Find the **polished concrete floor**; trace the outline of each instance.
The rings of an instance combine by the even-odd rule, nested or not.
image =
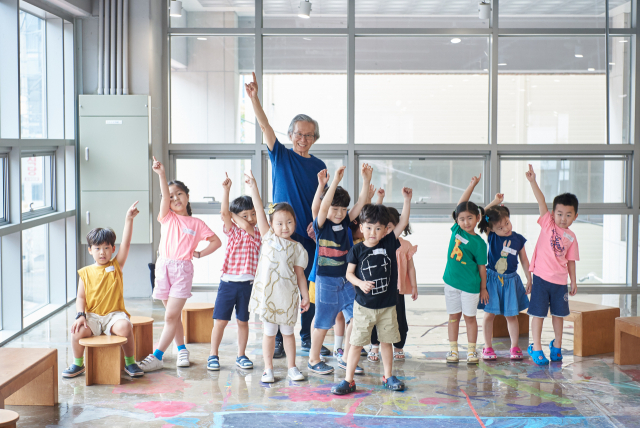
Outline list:
[[[236,350],[236,323],[229,323],[221,349],[221,372],[208,372],[205,366],[209,350],[209,344],[190,344],[192,367],[181,369],[175,367],[176,350],[172,349],[165,354],[165,369],[132,381],[123,371],[121,386],[85,386],[85,376],[70,380],[59,378],[59,405],[55,407],[6,406],[22,415],[17,427],[259,427],[424,427],[549,427],[560,426],[625,427],[640,426],[640,366],[614,366],[612,354],[583,358],[573,356],[572,325],[567,323],[563,349],[565,360],[545,368],[536,367],[530,360],[511,362],[507,359],[509,343],[506,338],[493,343],[500,360],[478,366],[446,365],[443,360],[448,348],[446,331],[447,317],[442,296],[421,296],[417,302],[407,301],[410,330],[406,348],[408,359],[395,365],[394,373],[408,385],[405,392],[390,392],[381,387],[382,363],[371,363],[362,358],[365,375],[357,377],[358,393],[338,398],[330,393],[331,386],[342,379],[344,371],[338,368],[332,376],[309,374],[306,369],[307,354],[298,350],[297,364],[308,380],[292,383],[286,377],[286,359],[275,360],[276,384],[264,384],[260,381],[263,365],[261,358],[261,327],[259,322],[251,324],[248,353],[256,368],[245,372],[234,365]],[[11,347],[54,347],[58,349],[60,372],[73,361],[69,341],[69,332],[76,310],[71,307],[42,323],[7,345]],[[126,300],[128,311],[135,315],[151,316],[155,319],[154,336],[158,340],[163,324],[162,304],[145,299]],[[192,301],[214,301],[216,293],[195,293]],[[542,343],[547,344],[552,337],[551,324],[546,322]],[[465,356],[466,338],[461,337],[461,357]],[[527,338],[521,337],[520,347],[527,348]],[[328,336],[325,343],[331,349],[333,336]],[[336,363],[329,357],[328,364]]]

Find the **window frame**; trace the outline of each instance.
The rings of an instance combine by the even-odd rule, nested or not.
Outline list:
[[[0,162],[2,165],[2,175],[0,178],[0,186],[2,186],[2,205],[3,209],[0,213],[0,226],[10,223],[10,219],[9,212],[10,214],[9,199],[9,161],[7,154],[0,153]]]
[[[56,162],[55,151],[26,151],[21,153],[21,160],[26,158],[35,157],[50,157],[49,173],[45,174],[46,171],[43,171],[45,202],[46,203],[48,196],[50,203],[48,206],[34,210],[27,211],[21,213],[23,220],[28,220],[52,213],[56,211]],[[22,170],[21,173],[21,187],[23,187],[22,176]],[[46,180],[47,176],[49,180],[48,185]]]

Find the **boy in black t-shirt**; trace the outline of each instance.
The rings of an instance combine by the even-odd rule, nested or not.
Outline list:
[[[381,347],[381,354],[384,367],[383,384],[385,388],[399,391],[404,390],[404,384],[392,374],[393,352],[392,344],[400,339],[396,312],[398,271],[397,266],[396,251],[400,246],[398,238],[407,225],[409,220],[412,189],[404,187],[402,191],[404,203],[401,217],[393,232],[386,235],[386,228],[389,221],[389,215],[386,208],[380,205],[366,205],[362,210],[360,216],[360,227],[365,239],[362,243],[355,245],[350,251],[347,257],[348,264],[346,277],[356,288],[356,301],[354,305],[350,343],[352,347],[348,359],[345,380],[331,389],[333,394],[342,395],[354,392],[356,388],[354,374],[362,347],[370,342],[372,328],[376,326]]]

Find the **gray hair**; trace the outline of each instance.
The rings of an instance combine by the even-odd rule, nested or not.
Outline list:
[[[311,123],[315,126],[314,134],[314,138],[316,141],[320,138],[319,127],[318,122],[307,115],[303,114],[297,114],[292,120],[289,126],[288,131],[288,135],[290,139],[293,135],[295,124],[298,122],[306,122]]]

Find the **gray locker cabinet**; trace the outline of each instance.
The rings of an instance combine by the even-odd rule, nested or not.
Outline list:
[[[103,96],[105,95],[79,95],[79,117],[90,116],[149,116],[149,97],[145,95]]]
[[[149,190],[149,130],[147,117],[119,117],[80,117],[80,182],[82,191],[121,190]]]
[[[149,190],[144,191],[97,191],[81,192],[81,242],[86,245],[86,236],[89,231],[98,227],[111,227],[117,235],[116,243],[120,245],[124,227],[126,214],[129,207],[138,199],[137,209],[141,212],[134,218],[131,244],[144,243],[149,243],[151,238],[150,227],[149,196]]]

